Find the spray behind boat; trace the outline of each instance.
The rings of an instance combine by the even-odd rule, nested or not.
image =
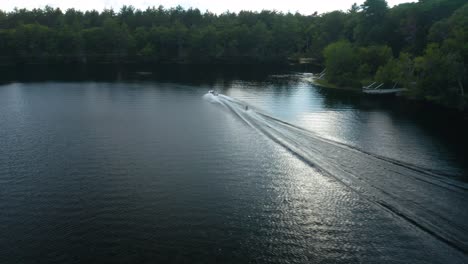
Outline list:
[[[207,93],[214,95],[214,96],[218,96],[218,92],[214,90],[209,90],[209,92]]]

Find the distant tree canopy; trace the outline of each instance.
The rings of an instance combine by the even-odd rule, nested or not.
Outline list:
[[[466,69],[468,54],[468,5],[465,0],[421,0],[415,3],[407,3],[390,8],[385,0],[367,0],[361,5],[352,5],[347,12],[337,11],[321,14],[306,15],[269,11],[214,14],[193,9],[153,7],[141,10],[125,5],[117,12],[113,10],[96,11],[62,10],[50,7],[30,10],[16,9],[11,12],[0,11],[0,64],[25,63],[115,62],[188,63],[285,63],[289,58],[310,57],[327,67],[327,81],[344,86],[359,86],[374,81],[400,85],[410,88],[409,96],[430,100],[441,104],[464,107],[466,99],[464,88],[467,84]]]
[[[31,10],[17,9],[8,13],[0,12],[0,55],[3,61],[22,62],[40,62],[45,60],[49,62],[90,61],[102,62],[129,61],[176,62],[284,62],[288,57],[307,55],[312,38],[306,33],[306,27],[314,22],[319,17],[296,14],[285,14],[272,11],[252,12],[242,11],[237,14],[228,12],[218,15],[208,12],[202,13],[197,9],[184,9],[180,7],[166,9],[162,7],[139,10],[131,6],[123,6],[118,13],[111,10],[82,12],[74,9],[62,10],[49,7]]]

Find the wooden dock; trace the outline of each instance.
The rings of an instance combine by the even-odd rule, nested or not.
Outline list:
[[[368,94],[380,95],[389,94],[398,94],[407,90],[408,89],[402,88],[394,88],[396,87],[396,83],[395,86],[393,88],[389,89],[382,88],[384,84],[382,83],[378,84],[375,82],[371,84],[362,88],[362,92]]]

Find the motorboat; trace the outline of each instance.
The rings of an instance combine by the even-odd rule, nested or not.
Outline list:
[[[218,92],[217,92],[214,90],[210,90],[208,93],[212,94],[214,96],[218,96]]]

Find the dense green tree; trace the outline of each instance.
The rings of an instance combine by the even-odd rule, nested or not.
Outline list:
[[[379,67],[378,71],[376,72],[375,79],[377,81],[389,85],[397,85],[400,87],[410,87],[415,80],[413,75],[414,71],[414,63],[412,59],[408,53],[401,53],[398,59],[391,59],[385,64]]]
[[[335,83],[339,85],[343,85],[347,86],[356,85],[356,75],[357,67],[359,67],[358,58],[356,50],[350,42],[346,41],[341,41],[329,45],[325,48],[324,52],[326,71],[326,77],[328,81]]]
[[[385,65],[387,62],[393,58],[392,51],[388,46],[378,46],[375,45],[367,47],[361,47],[358,49],[359,59],[360,65],[366,68],[368,72],[361,72],[360,78],[372,78],[378,69],[381,65]]]
[[[57,45],[56,41],[55,32],[47,27],[42,25],[36,24],[24,24],[20,25],[13,30],[9,32],[9,47],[15,47],[15,55],[21,60],[27,60],[28,58],[41,59],[46,58],[49,56],[54,56]]]
[[[361,6],[361,11],[359,14],[358,22],[354,32],[354,37],[358,43],[365,44],[381,43],[385,42],[387,30],[386,25],[387,25],[385,17],[386,17],[388,10],[388,6],[386,0],[366,0]]]
[[[463,82],[465,81],[466,75],[466,70],[463,64],[463,61],[459,54],[455,53],[446,53],[436,44],[431,44],[426,49],[424,55],[415,59],[415,72],[418,80],[417,85],[412,91],[413,95],[442,104],[463,107],[465,103]]]
[[[444,53],[455,52],[462,56],[465,64],[468,63],[468,4],[466,4],[459,9],[450,17],[436,23],[431,27],[430,34],[430,40],[439,44],[442,45]]]

